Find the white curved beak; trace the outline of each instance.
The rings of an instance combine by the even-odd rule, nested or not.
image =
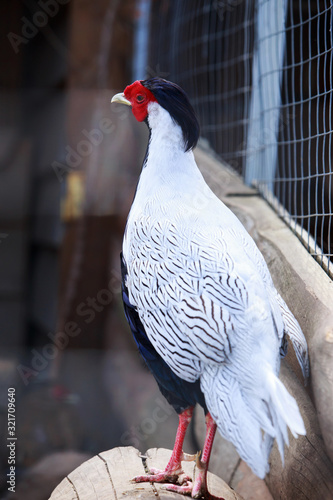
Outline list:
[[[111,103],[115,102],[123,104],[130,106],[131,106],[130,100],[129,102],[125,97],[123,93],[119,93],[115,95],[114,95],[111,100]]]

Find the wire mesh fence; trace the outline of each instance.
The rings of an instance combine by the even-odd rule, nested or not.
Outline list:
[[[148,73],[157,73],[180,84],[189,94],[200,119],[202,136],[208,139],[212,148],[237,171],[242,174],[246,182],[256,186],[260,192],[284,219],[330,275],[333,267],[332,192],[332,141],[333,121],[332,117],[333,41],[333,4],[330,0],[198,0],[163,0],[151,3],[150,40]]]

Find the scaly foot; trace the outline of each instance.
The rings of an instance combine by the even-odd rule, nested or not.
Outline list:
[[[191,481],[190,477],[184,474],[183,469],[182,471],[181,461],[192,461],[197,460],[198,454],[192,455],[182,453],[179,460],[173,460],[172,456],[164,471],[163,470],[152,468],[150,469],[149,474],[134,477],[132,481],[139,483],[140,482],[147,482],[170,483],[178,483],[178,485],[182,485]]]
[[[174,484],[165,486],[165,490],[176,492],[176,493],[190,496],[195,499],[216,500],[224,500],[224,498],[215,496],[209,493],[207,487],[207,465],[202,463],[200,460],[199,455],[197,455],[196,460],[196,467],[197,465],[196,475],[194,483],[190,480],[187,481],[186,484],[178,485]]]

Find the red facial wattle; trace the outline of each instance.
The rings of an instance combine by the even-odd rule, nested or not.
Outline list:
[[[143,86],[140,81],[136,81],[125,88],[124,93],[125,98],[131,103],[132,107],[132,111],[136,119],[141,122],[147,117],[148,111],[148,107],[149,103],[157,101],[152,92]]]

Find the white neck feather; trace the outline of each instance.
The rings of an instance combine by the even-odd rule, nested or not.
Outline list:
[[[185,152],[183,136],[181,128],[178,124],[174,122],[169,113],[157,103],[150,103],[148,110],[148,122],[151,132],[148,154],[144,167],[141,173],[135,197],[128,220],[129,224],[135,220],[143,214],[159,216],[163,213],[171,214],[183,210],[183,206],[190,201],[191,205],[195,194],[204,192],[208,189],[195,161],[192,151]]]
[[[170,153],[184,153],[184,143],[182,131],[180,126],[174,122],[172,118],[168,112],[156,102],[154,102],[148,105],[148,123],[151,130],[151,137],[150,150],[155,148],[155,143],[158,149],[164,148],[166,154]]]
[[[182,187],[178,184],[183,182],[184,176],[194,180],[198,180],[201,176],[194,159],[192,151],[185,152],[183,134],[180,126],[175,122],[167,111],[157,103],[155,102],[149,105],[148,110],[148,123],[151,130],[151,134],[149,146],[148,157],[140,178],[139,188],[141,189],[143,185],[150,186],[155,189],[160,185],[175,184],[175,187]]]

